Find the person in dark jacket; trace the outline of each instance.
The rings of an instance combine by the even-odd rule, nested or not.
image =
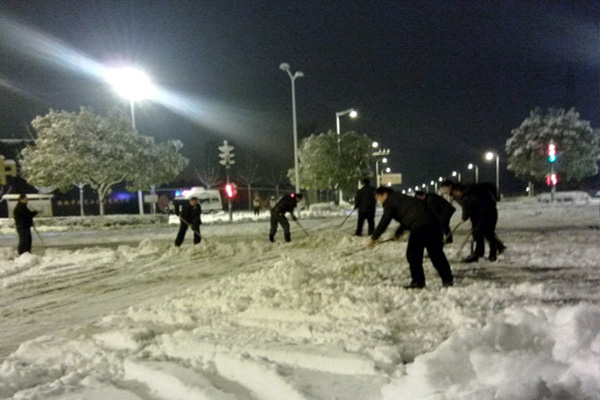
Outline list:
[[[368,243],[369,247],[374,246],[393,219],[401,223],[394,236],[399,237],[405,228],[410,231],[406,253],[411,275],[411,283],[405,288],[416,289],[424,288],[426,284],[423,266],[423,258],[424,252],[426,248],[430,258],[442,281],[443,287],[452,286],[454,281],[453,275],[449,264],[443,250],[442,235],[442,227],[432,211],[421,201],[413,197],[398,193],[387,187],[378,187],[375,192],[376,199],[383,207],[383,215]]]
[[[18,254],[20,255],[26,252],[31,252],[32,242],[31,228],[33,227],[33,217],[37,215],[37,211],[32,211],[27,207],[28,199],[24,193],[19,196],[18,202],[13,212],[17,232],[19,237],[18,250]]]
[[[303,197],[302,193],[295,193],[283,197],[275,204],[271,210],[271,214],[269,238],[271,242],[275,242],[275,235],[277,231],[278,224],[281,225],[284,232],[284,236],[286,243],[291,241],[290,225],[284,213],[290,213],[293,221],[298,220],[294,214],[294,210],[297,206],[299,201],[302,201]]]
[[[445,238],[444,243],[453,243],[452,232],[450,226],[450,221],[456,210],[448,201],[438,194],[432,193],[426,193],[422,191],[415,191],[415,197],[423,202],[430,208],[442,226]]]
[[[180,227],[175,242],[175,246],[179,247],[183,242],[188,228],[191,228],[194,234],[194,244],[199,244],[201,241],[200,231],[201,219],[201,207],[197,197],[192,197],[180,207],[179,204],[175,204],[175,214],[180,218]]]
[[[486,183],[467,185],[445,181],[442,185],[443,190],[454,198],[462,207],[462,217],[463,221],[470,220],[472,225],[472,232],[475,243],[475,247],[474,252],[461,261],[469,263],[476,262],[485,255],[485,241],[487,240],[490,248],[489,253],[489,261],[497,261],[497,253],[501,253],[507,248],[496,235],[495,230],[498,218],[498,214],[496,205],[497,197],[495,185]]]
[[[374,220],[375,216],[376,200],[374,195],[375,191],[374,187],[370,185],[370,180],[366,178],[362,180],[363,187],[356,192],[354,209],[358,209],[358,219],[357,223],[356,236],[362,236],[363,227],[366,219],[368,226],[368,235],[373,235],[375,224]]]

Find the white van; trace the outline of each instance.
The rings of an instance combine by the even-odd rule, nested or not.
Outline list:
[[[193,187],[188,190],[177,191],[176,196],[173,201],[173,205],[177,203],[181,204],[193,197],[197,197],[199,201],[203,214],[212,213],[223,211],[223,206],[221,196],[219,190],[214,190],[206,189],[203,187]],[[169,223],[179,223],[179,218],[174,214],[170,214]],[[174,210],[174,207],[170,207],[171,210]]]

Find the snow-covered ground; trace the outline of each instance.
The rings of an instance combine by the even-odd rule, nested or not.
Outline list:
[[[443,289],[433,269],[426,260],[427,288],[419,292],[401,288],[410,279],[404,255],[405,243],[388,242],[371,249],[365,248],[365,239],[351,236],[356,219],[354,214],[340,230],[341,214],[301,219],[311,237],[307,237],[292,224],[294,242],[270,244],[266,239],[269,224],[263,219],[203,225],[204,243],[194,247],[189,236],[181,249],[171,247],[176,226],[142,226],[119,230],[43,230],[44,250],[35,236],[34,255],[15,256],[15,235],[5,230],[0,237],[0,358],[0,399],[287,399],[359,400],[376,399],[600,399],[600,205],[562,206],[502,202],[498,232],[509,248],[496,263],[461,264],[457,253],[467,232],[464,226],[447,250],[456,278],[456,287]]]

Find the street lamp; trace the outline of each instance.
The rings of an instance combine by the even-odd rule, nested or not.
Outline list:
[[[118,68],[107,70],[106,79],[116,92],[121,96],[130,102],[131,118],[133,128],[136,130],[136,123],[135,119],[134,102],[151,98],[155,96],[156,89],[147,75],[142,71],[135,68],[127,67],[122,68]]]
[[[341,158],[340,136],[340,116],[347,115],[348,115],[352,118],[354,118],[358,115],[357,111],[351,108],[343,111],[336,112],[336,130],[338,137],[338,152]],[[339,197],[339,198],[340,205],[343,199],[343,193],[340,187],[338,191]]]
[[[280,64],[280,69],[286,72],[290,78],[291,82],[292,103],[293,125],[294,154],[295,183],[295,192],[298,193],[300,192],[300,183],[298,163],[298,150],[297,129],[296,112],[295,89],[295,79],[305,75],[300,71],[296,71],[293,75],[290,71],[290,66],[286,63]]]
[[[474,169],[475,183],[478,183],[479,177],[478,165],[475,165],[471,163],[467,165],[469,170]]]
[[[336,129],[337,135],[340,135],[340,117],[345,115],[349,115],[351,118],[355,118],[358,116],[358,112],[355,110],[351,108],[343,111],[336,112]]]
[[[434,187],[434,190],[437,194],[438,190],[438,185],[436,181],[432,180],[430,181],[430,185]]]
[[[138,69],[130,67],[109,69],[106,74],[106,79],[113,88],[119,95],[128,100],[130,104],[131,120],[133,129],[137,131],[135,118],[134,103],[141,100],[153,98],[155,96],[156,90],[149,77],[142,71]],[[139,211],[140,215],[144,215],[143,202],[143,193],[139,189],[138,196]],[[154,187],[151,191],[154,192]]]
[[[453,171],[452,174],[453,177],[457,177],[459,183],[460,181],[461,183],[461,173],[456,171]]]
[[[488,161],[492,161],[495,157],[496,161],[496,186],[497,194],[496,194],[499,199],[500,195],[499,176],[499,155],[496,153],[490,151],[485,154],[485,159]]]
[[[379,170],[379,164],[380,160],[384,164],[388,162],[387,158],[385,156],[389,154],[391,150],[387,149],[380,149],[371,154],[375,157],[376,181],[376,186],[379,187],[381,183],[381,178]],[[377,142],[373,142],[372,147],[376,148],[379,146]],[[384,157],[382,158],[380,159],[380,157]]]

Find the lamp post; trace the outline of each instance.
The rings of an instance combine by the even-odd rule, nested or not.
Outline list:
[[[435,194],[436,193],[438,192],[438,185],[436,181],[432,180],[430,182],[430,185],[434,187]]]
[[[383,164],[387,163],[387,159],[385,156],[389,155],[390,151],[389,149],[380,149],[376,151],[371,154],[375,157],[376,177],[376,186],[379,187],[381,183],[381,178],[379,170],[379,165],[380,157],[384,157],[380,159]],[[380,146],[378,142],[373,142],[372,145],[373,148],[376,149]]]
[[[474,169],[475,184],[476,183],[478,183],[479,177],[478,165],[475,165],[471,163],[467,165],[469,170]]]
[[[496,153],[490,151],[485,154],[485,159],[488,161],[492,161],[495,157],[496,161],[496,183],[497,197],[500,198],[500,194],[499,175],[499,155]]]
[[[106,79],[118,94],[129,101],[131,117],[132,128],[137,131],[135,116],[135,102],[154,97],[156,90],[149,77],[142,71],[138,69],[129,67],[124,67],[107,70]],[[139,189],[138,196],[139,211],[140,215],[144,215],[143,202],[143,193]]]
[[[459,183],[462,179],[461,174],[460,172],[454,171],[453,170],[452,175],[453,177],[457,177]]]
[[[340,117],[345,115],[349,115],[351,118],[355,118],[358,116],[358,112],[354,109],[352,108],[342,111],[336,112],[336,131],[338,136],[339,136],[341,132],[340,127]]]
[[[298,193],[300,192],[300,183],[298,161],[298,151],[297,128],[296,112],[295,89],[295,80],[300,77],[304,76],[303,72],[297,70],[293,75],[290,71],[290,67],[288,63],[280,63],[280,69],[286,72],[290,78],[291,82],[292,105],[293,127],[294,153],[295,184],[295,192]]]
[[[336,112],[336,131],[338,138],[338,153],[341,158],[340,136],[341,133],[340,128],[340,116],[347,115],[348,115],[352,118],[354,118],[358,115],[357,111],[351,108],[343,111]],[[341,186],[338,191],[339,197],[339,203],[341,203],[343,199],[343,192],[341,188]]]

